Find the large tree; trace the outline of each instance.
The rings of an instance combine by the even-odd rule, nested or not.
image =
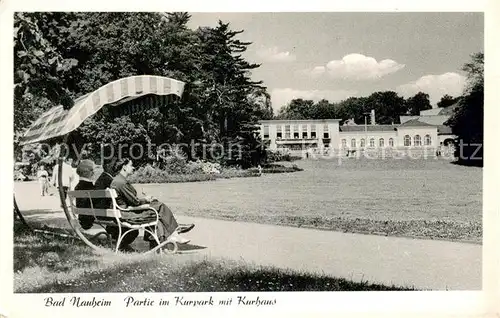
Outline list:
[[[242,56],[250,43],[237,40],[238,35],[244,31],[232,31],[228,24],[220,22],[217,27],[192,30],[187,27],[190,16],[186,13],[31,13],[20,16],[18,24],[26,25],[27,32],[35,32],[34,39],[41,39],[49,54],[47,59],[34,49],[42,45],[36,42],[30,44],[29,56],[22,52],[18,54],[23,60],[16,69],[18,88],[24,93],[27,81],[35,89],[38,96],[31,98],[16,94],[17,127],[21,132],[38,114],[33,111],[39,109],[38,113],[64,101],[64,107],[71,107],[71,100],[114,80],[128,76],[141,74],[169,76],[186,82],[185,92],[181,100],[142,113],[115,119],[110,112],[103,111],[87,120],[72,136],[72,140],[79,143],[97,143],[104,141],[130,143],[189,143],[193,141],[208,145],[221,142],[254,145],[257,139],[255,125],[259,119],[269,118],[272,113],[269,96],[265,87],[251,80],[251,71],[259,66],[246,61]],[[32,55],[45,58],[43,68],[33,71],[37,77],[50,80],[42,83],[29,78],[22,71],[31,69]],[[25,36],[16,38],[16,52],[20,51],[26,41]],[[227,162],[249,165],[248,159],[237,159]],[[37,107],[33,101],[44,102],[43,107]],[[247,150],[256,154],[255,145]],[[114,128],[123,130],[118,137]],[[51,86],[57,88],[56,94],[50,91]],[[55,69],[51,65],[60,66]],[[44,86],[45,82],[52,83]]]
[[[66,106],[72,106],[71,94],[64,84],[63,79],[65,75],[78,64],[77,60],[64,57],[58,49],[50,41],[51,33],[46,32],[48,25],[54,23],[49,13],[15,13],[14,18],[14,130],[17,135],[29,126],[31,122],[35,119],[45,110],[56,104],[62,104]],[[63,28],[56,27],[61,30],[60,36],[65,36]]]
[[[484,134],[484,53],[476,53],[471,56],[471,61],[465,64],[463,69],[467,74],[467,85],[466,90],[452,116],[446,124],[451,126],[453,133],[457,136],[456,145],[456,154],[459,163],[468,165],[483,166]]]
[[[441,100],[437,103],[437,107],[439,108],[443,108],[454,105],[456,103],[459,101],[460,97],[453,97],[447,94],[446,94],[442,96]]]
[[[408,98],[406,101],[406,107],[409,115],[413,115],[416,116],[420,115],[420,111],[431,109],[432,109],[432,107],[430,103],[429,96],[428,94],[422,92],[418,92],[417,94],[413,96]]]
[[[306,100],[301,98],[297,98],[292,100],[285,106],[280,109],[277,118],[280,119],[293,119],[297,120],[304,119],[316,119],[314,116],[314,111],[313,109],[315,105],[313,100]]]

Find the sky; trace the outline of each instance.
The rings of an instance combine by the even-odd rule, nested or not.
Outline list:
[[[469,61],[472,53],[483,51],[484,39],[484,13],[443,12],[412,12],[408,13],[390,12],[353,13],[341,12],[309,13],[191,13],[190,27],[215,26],[219,19],[230,24],[232,30],[244,30],[239,39],[252,42],[244,56],[248,61],[261,64],[260,68],[252,71],[252,80],[262,80],[268,89],[275,111],[294,98],[305,98],[317,101],[323,98],[335,102],[354,96],[367,96],[376,91],[395,91],[402,96],[409,97],[421,91],[429,94],[433,108],[444,94],[460,96],[466,83],[465,73],[461,70],[463,65]]]

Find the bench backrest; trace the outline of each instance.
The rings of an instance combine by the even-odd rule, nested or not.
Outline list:
[[[120,210],[116,208],[116,200],[117,194],[115,189],[108,188],[104,190],[82,190],[68,191],[68,195],[70,198],[71,207],[74,214],[89,215],[99,217],[116,217],[120,218],[121,216]],[[111,199],[113,208],[104,209],[100,208],[96,208],[92,205],[94,204],[92,199],[102,199],[104,198]],[[75,199],[89,199],[90,207],[77,207]]]

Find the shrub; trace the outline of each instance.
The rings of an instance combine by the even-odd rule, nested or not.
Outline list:
[[[164,158],[162,163],[161,165],[164,171],[170,174],[183,174],[187,173],[188,168],[187,167],[187,161],[185,158],[178,155],[174,155],[172,156],[168,156]]]
[[[196,164],[187,164],[182,168],[180,161],[172,160],[168,162],[172,164],[168,170],[164,170],[159,168],[154,167],[149,164],[139,168],[128,178],[131,183],[172,183],[185,182],[206,181],[215,180],[216,178],[215,173],[205,173],[204,171],[203,165]],[[183,171],[185,172],[178,172]]]
[[[300,160],[303,158],[299,156],[292,156],[289,152],[283,151],[279,151],[267,150],[266,159],[267,157],[267,163],[277,162],[282,161],[291,161]]]
[[[264,168],[263,169],[263,173],[287,173],[299,171],[304,171],[295,164],[290,167],[286,167],[281,165],[270,165]]]

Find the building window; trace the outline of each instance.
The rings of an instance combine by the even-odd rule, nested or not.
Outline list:
[[[323,129],[323,134],[324,132],[323,138],[329,138],[329,129],[328,124],[324,124]]]
[[[263,130],[264,130],[263,135],[264,138],[267,139],[269,138],[269,125],[264,125]]]
[[[281,125],[277,125],[277,139],[281,139],[282,137],[282,127]]]
[[[408,147],[411,146],[411,137],[409,135],[405,135],[404,138],[404,146]]]
[[[290,129],[290,125],[285,125],[285,139],[289,139],[291,138]]]
[[[389,138],[389,145],[390,147],[394,147],[394,139],[393,138]]]
[[[293,130],[294,128],[293,137],[294,135],[294,139],[298,139],[299,137],[299,125],[294,125]]]
[[[341,141],[342,145],[342,148],[346,148],[347,146],[347,140],[346,139],[342,139]]]
[[[432,144],[432,140],[430,135],[425,135],[424,140],[426,146],[430,146]]]
[[[415,135],[414,138],[414,146],[422,146],[421,137],[420,135]]]
[[[369,141],[370,148],[371,147],[375,147],[375,139],[373,138],[372,137]]]
[[[379,147],[384,147],[384,140],[385,139],[381,138],[379,140]]]
[[[316,126],[317,125],[313,124],[311,126],[311,138],[316,138]]]
[[[354,139],[351,139],[351,148],[356,148],[356,139],[352,138]]]
[[[365,139],[362,138],[360,141],[360,147],[365,147]]]
[[[306,123],[305,125],[304,123],[302,126],[302,138],[304,139],[308,138],[307,129],[308,131],[307,127]]]

